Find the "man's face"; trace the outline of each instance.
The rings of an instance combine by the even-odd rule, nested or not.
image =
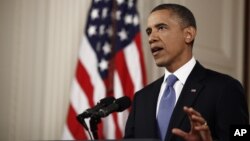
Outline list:
[[[180,19],[179,19],[175,16],[172,14],[171,16],[171,11],[167,10],[157,10],[159,11],[155,11],[149,15],[148,20],[147,27],[146,31],[148,35],[148,39],[152,54],[154,58],[157,65],[161,67],[166,67],[170,72],[171,68],[173,71],[175,70],[180,66],[187,61],[187,57],[189,59],[191,51],[185,41],[186,36],[184,28],[180,25]]]

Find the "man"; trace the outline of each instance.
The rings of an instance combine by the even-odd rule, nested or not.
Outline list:
[[[165,68],[165,75],[147,86],[135,94],[131,111],[127,121],[124,138],[153,138],[168,141],[179,141],[183,140],[190,141],[210,141],[214,140],[229,141],[229,133],[230,125],[237,124],[249,124],[249,117],[247,105],[241,84],[236,80],[229,76],[204,68],[199,62],[195,60],[192,53],[193,45],[196,34],[196,26],[195,19],[190,10],[183,6],[175,4],[163,4],[154,8],[149,15],[146,32],[147,32],[149,45],[157,66]]]

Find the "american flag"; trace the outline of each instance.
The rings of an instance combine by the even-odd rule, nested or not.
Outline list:
[[[136,9],[136,0],[93,0],[92,3],[81,43],[75,77],[73,81],[71,94],[70,104],[63,135],[63,139],[90,139],[87,133],[78,121],[77,122],[76,116],[88,108],[93,106],[101,99],[108,96],[114,96],[115,98],[119,98],[123,96],[128,96],[132,99],[134,93],[143,87],[146,83],[145,70],[142,51],[141,38],[139,24],[139,16]],[[115,113],[103,119],[98,128],[99,139],[119,139],[123,137],[124,130],[129,110],[127,110],[121,113]],[[85,121],[88,125],[88,120]]]

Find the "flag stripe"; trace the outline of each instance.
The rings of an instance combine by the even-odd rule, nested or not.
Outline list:
[[[98,130],[98,134],[100,139],[102,139],[106,138],[105,135],[102,130]],[[99,123],[97,128],[99,129],[103,129],[104,127],[103,122],[101,122]]]
[[[127,64],[125,60],[125,57],[123,52],[118,52],[116,55],[115,59],[116,69],[120,78],[122,87],[124,94],[124,95],[128,96],[132,99],[133,94],[134,92],[134,88],[132,80],[128,70]]]
[[[83,66],[82,65],[80,61],[78,61],[77,68],[76,77],[79,84],[85,93],[87,97],[90,107],[93,107],[94,106],[93,95],[93,85],[91,83],[90,78],[87,72]]]
[[[86,107],[90,107],[88,103],[89,103],[85,93],[84,92],[79,85],[79,84],[76,79],[74,79],[72,85],[73,83],[71,93],[72,93],[70,101],[71,104],[76,113],[80,113],[86,109]]]
[[[115,97],[120,97],[124,96],[124,92],[122,88],[121,79],[118,74],[117,69],[114,73],[114,93]],[[114,121],[116,125],[116,128],[118,128],[116,131],[116,139],[120,139],[122,137],[123,133],[122,131],[123,131],[124,126],[119,126],[121,125],[120,116],[118,116],[114,117],[117,119]]]
[[[88,39],[84,36],[82,38],[82,42],[80,48],[79,55],[80,61],[88,73],[90,80],[89,80],[92,85],[94,90],[93,93],[93,99],[95,104],[102,98],[106,96],[105,91],[106,93],[106,89],[103,81],[101,78],[97,68],[98,60],[97,62],[97,57],[93,49],[89,43]],[[85,85],[85,81],[86,81],[85,79],[83,85]]]
[[[115,128],[113,116],[109,116],[102,120],[103,122],[104,127],[103,128],[103,132],[105,136],[105,138],[110,139],[115,139]]]
[[[122,133],[118,123],[118,120],[117,113],[114,113],[113,116],[115,127],[115,136],[116,134],[115,138],[117,139],[121,139],[122,137]]]
[[[133,42],[127,46],[124,50],[124,53],[125,61],[127,64],[128,69],[129,73],[131,76],[131,80],[133,81],[134,89],[133,91],[137,91],[142,88],[143,84],[142,79],[143,75],[142,77],[142,70],[141,65],[133,65],[136,64],[140,64],[140,59],[138,50],[135,46],[135,42]]]
[[[69,129],[72,133],[73,137],[76,139],[84,139],[84,138],[86,139],[87,137],[82,127],[78,121],[77,123],[76,116],[77,114],[76,113],[70,104],[69,111],[69,115],[67,119],[67,124],[69,128]]]
[[[115,96],[117,97],[121,97],[125,95],[122,88],[121,79],[123,78],[120,78],[117,71],[115,71],[114,76],[114,80],[115,84],[114,86],[115,88],[114,93],[115,91]],[[122,129],[124,129],[128,114],[128,110],[123,111],[122,113],[118,113],[117,116],[118,120],[118,124],[121,130],[121,134],[124,135],[124,130]]]
[[[71,132],[68,128],[68,126],[69,125],[65,124],[63,134],[63,139],[73,140],[74,139]]]
[[[143,84],[143,86],[145,86],[147,81],[145,66],[143,53],[141,39],[141,34],[139,33],[137,33],[135,37],[136,48],[137,48],[139,55],[140,60],[140,64],[139,64],[141,67],[141,72]]]
[[[119,128],[120,126],[122,128],[121,133],[122,131],[122,135],[124,135],[124,130],[123,130],[126,124],[126,122],[125,122],[127,119],[129,112],[129,110],[126,110],[121,113],[118,113],[118,120]]]
[[[129,72],[126,61],[125,60],[124,52],[123,51],[119,51],[121,52],[116,53],[115,60],[115,64],[116,64],[115,68],[117,71],[118,77],[120,78],[121,86],[124,95],[128,96],[132,99],[134,91],[134,88],[132,80],[130,75]],[[117,113],[115,113],[114,115],[113,113],[114,119],[116,130],[116,139],[121,139],[122,137],[122,132],[119,126]]]

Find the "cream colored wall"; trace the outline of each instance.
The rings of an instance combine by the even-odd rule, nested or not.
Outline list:
[[[0,82],[1,92],[0,140],[53,139],[60,139],[62,131],[69,100],[71,81],[74,74],[78,48],[86,17],[86,9],[91,1],[79,0],[1,0],[0,8],[1,10],[1,15],[0,19],[1,23],[1,40],[0,44],[1,48],[0,54],[1,58],[1,77]]]
[[[0,104],[1,111],[0,122],[0,140],[20,140],[27,139],[31,140],[56,139],[60,139],[68,106],[71,82],[74,74],[79,44],[86,18],[90,0],[0,0],[0,91],[1,95]],[[149,12],[152,8],[162,2],[174,2],[186,5],[193,11],[197,19],[198,29],[198,36],[195,43],[195,55],[198,60],[206,66],[231,75],[236,78],[242,81],[242,71],[243,17],[243,0],[212,0],[208,1],[192,0],[138,0],[138,7],[141,18],[144,52],[147,70],[148,81],[151,82],[163,74],[163,70],[156,67],[147,45],[147,38],[145,32],[146,19]]]
[[[157,5],[162,2],[166,2],[177,3],[182,4],[188,7],[195,14],[198,29],[197,36],[194,47],[194,52],[195,58],[199,60],[203,65],[207,67],[230,75],[242,82],[243,78],[242,74],[243,48],[243,38],[244,22],[243,24],[244,16],[244,7],[243,9],[244,1],[242,0],[235,1],[233,0],[211,0],[207,1],[195,0],[167,0],[157,1],[151,2],[151,5],[145,7],[145,2],[139,0],[140,5],[139,6],[140,13],[147,13],[142,15],[141,14],[142,21],[145,23],[147,16],[150,11],[149,7],[153,7]],[[150,62],[154,64],[147,65],[147,70],[155,70],[153,71],[148,71],[148,75],[151,80],[158,78],[160,72],[161,74],[163,69],[156,68],[154,62]],[[144,45],[144,50],[146,58],[152,59],[151,55],[148,49],[147,41],[147,37],[145,33],[145,25],[146,24],[142,24],[142,32],[144,39],[143,41]]]

